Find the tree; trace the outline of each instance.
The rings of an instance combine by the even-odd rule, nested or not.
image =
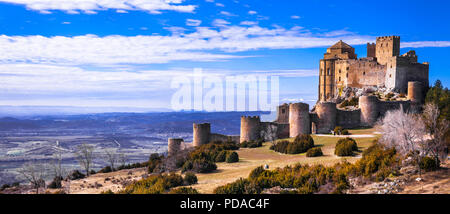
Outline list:
[[[80,166],[84,168],[86,172],[86,176],[89,176],[92,163],[93,159],[93,154],[94,148],[92,145],[84,144],[83,144],[78,146],[76,154],[78,160],[80,164]]]
[[[120,166],[125,166],[127,164],[128,158],[126,154],[124,153],[119,153],[118,158],[118,162],[122,165]]]
[[[18,171],[31,185],[36,191],[36,194],[39,194],[39,188],[44,187],[45,187],[45,182],[44,177],[45,179],[46,170],[45,166],[40,164],[36,164],[29,162],[30,163],[25,163]]]
[[[426,95],[425,102],[426,103],[434,103],[438,108],[440,112],[439,118],[441,119],[443,118],[447,120],[447,121],[450,120],[450,92],[448,88],[444,88],[440,80],[437,80],[434,85],[434,86],[429,89]]]
[[[120,159],[119,155],[115,149],[105,149],[105,156],[106,160],[110,165],[112,171],[115,171],[115,165],[119,160]]]
[[[422,120],[429,134],[430,139],[426,141],[423,147],[424,151],[435,159],[436,163],[440,163],[440,161],[444,161],[447,157],[448,153],[448,146],[446,140],[446,134],[448,134],[450,126],[448,121],[444,118],[439,118],[440,114],[440,110],[439,110],[437,105],[433,103],[427,103],[424,108]]]
[[[400,154],[405,155],[410,155],[415,161],[419,169],[419,175],[421,176],[420,162],[422,158],[426,153],[422,150],[425,140],[426,134],[426,129],[424,124],[420,122],[421,118],[415,115],[408,113],[404,112],[403,108],[387,112],[384,118],[380,121],[379,128],[382,135],[380,142],[387,147],[390,148],[394,147]]]

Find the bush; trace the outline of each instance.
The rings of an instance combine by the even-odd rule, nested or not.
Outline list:
[[[350,135],[349,131],[346,129],[345,128],[342,132],[342,135]]]
[[[425,170],[426,171],[434,171],[438,169],[440,164],[438,160],[437,162],[436,159],[427,156],[422,158],[419,165],[421,169]]]
[[[314,157],[323,156],[323,153],[321,149],[322,148],[316,147],[309,149],[306,154],[307,157]]]
[[[170,190],[169,194],[199,194],[199,192],[195,189],[191,187],[181,187],[179,188],[175,188],[171,190]]]
[[[223,150],[224,151],[219,152],[215,159],[215,162],[224,162],[226,161],[227,151]]]
[[[115,193],[111,190],[109,189],[105,191],[103,191],[99,194],[113,194]]]
[[[149,160],[147,164],[148,169],[148,173],[152,173],[155,172],[158,165],[161,164],[162,160],[165,157],[162,155],[157,154],[159,153],[154,153],[150,155]]]
[[[251,182],[247,179],[240,178],[240,179],[232,183],[221,186],[215,189],[214,192],[216,194],[260,194],[263,190],[256,185],[256,184]]]
[[[251,141],[249,142],[245,141],[240,144],[240,147],[243,148],[253,148],[262,147],[263,143],[263,140],[261,139],[257,141]]]
[[[165,193],[171,188],[177,187],[183,185],[183,179],[180,175],[176,174],[163,175],[159,174],[160,175],[152,175],[144,179],[138,181],[126,186],[123,191],[118,192],[124,194],[160,194]]]
[[[107,166],[98,171],[98,173],[107,173],[112,172],[112,168],[109,166]]]
[[[235,152],[230,152],[227,154],[226,161],[228,163],[232,163],[239,162],[239,157],[237,153]]]
[[[211,172],[217,169],[217,165],[213,162],[205,159],[196,159],[193,161],[187,161],[183,166],[181,170],[182,172],[193,171],[199,173],[206,173]]]
[[[77,170],[75,170],[67,177],[71,180],[75,180],[82,179],[86,177],[84,174]]]
[[[400,163],[400,159],[397,154],[394,148],[388,149],[374,141],[374,144],[364,151],[362,155],[362,158],[355,163],[354,168],[350,170],[353,175],[359,176],[363,176],[373,178],[377,181],[382,181],[391,174],[395,174],[399,167]]]
[[[57,189],[62,187],[62,182],[60,182],[64,179],[63,178],[59,176],[60,177],[56,176],[48,186],[48,188],[53,189]]]
[[[271,149],[278,152],[288,154],[297,154],[306,152],[310,148],[314,147],[314,142],[313,138],[309,135],[300,135],[295,138],[293,142],[285,141],[281,141],[271,146],[270,149]]]
[[[339,156],[353,156],[354,154],[353,152],[358,150],[357,144],[355,140],[351,138],[347,138],[343,139],[339,139],[335,147],[335,154]]]
[[[345,100],[340,104],[340,108],[343,108],[349,106],[358,106],[359,104],[359,99],[355,97],[353,97],[349,100]]]
[[[187,172],[185,175],[183,181],[184,179],[184,184],[187,185],[189,185],[196,184],[198,180],[196,175],[192,172]]]
[[[256,168],[251,171],[249,175],[249,179],[255,179],[261,175],[265,170],[263,166],[260,166]]]

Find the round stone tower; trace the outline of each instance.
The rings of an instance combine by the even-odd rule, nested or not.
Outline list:
[[[290,137],[295,137],[301,134],[310,134],[311,130],[310,126],[309,105],[305,103],[295,103],[289,105],[289,119]]]
[[[423,95],[422,90],[423,92],[422,84],[421,82],[413,81],[409,82],[408,83],[408,91],[407,98],[412,101],[410,102],[418,103],[422,103],[423,101]]]
[[[182,148],[181,147],[184,140],[183,139],[175,138],[169,138],[168,141],[168,155],[170,156],[177,153],[178,152],[182,150]]]
[[[259,139],[260,137],[260,117],[258,116],[242,116],[241,118],[241,122],[240,141],[241,143],[245,141],[255,141]]]
[[[198,124],[193,123],[193,146],[195,147],[203,145],[209,143],[210,134],[211,132],[211,128],[210,123]]]
[[[376,122],[378,118],[379,114],[379,101],[377,97],[372,95],[370,96],[363,96],[359,97],[359,106],[361,110],[360,120],[362,126],[373,126]]]
[[[318,118],[318,124],[316,124],[316,132],[320,134],[326,134],[331,132],[332,129],[333,131],[336,125],[336,120],[337,112],[336,103],[330,102],[321,102],[316,105],[316,111]]]

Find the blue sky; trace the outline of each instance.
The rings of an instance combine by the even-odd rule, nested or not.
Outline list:
[[[0,0],[0,105],[17,105],[119,107],[170,108],[170,98],[175,91],[169,87],[173,76],[190,76],[194,68],[202,68],[205,75],[219,75],[223,76],[265,73],[280,76],[280,94],[281,102],[301,100],[312,102],[317,98],[318,63],[327,47],[341,39],[354,46],[359,57],[366,56],[365,43],[375,41],[376,36],[395,35],[401,36],[402,46],[401,54],[413,48],[419,57],[419,62],[430,61],[430,82],[440,79],[447,87],[450,82],[450,75],[447,67],[450,50],[450,15],[447,11],[450,5],[447,1],[378,1],[368,5],[366,1],[327,1],[317,0],[303,1],[281,0],[200,0],[196,1],[182,0],[105,0],[101,1],[89,0],[78,1],[64,0]]]

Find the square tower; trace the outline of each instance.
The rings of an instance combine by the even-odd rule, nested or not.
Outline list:
[[[400,37],[398,36],[385,36],[383,37],[377,37],[376,42],[376,56],[378,63],[382,65],[386,65],[389,60],[394,56],[399,56],[400,52]]]

